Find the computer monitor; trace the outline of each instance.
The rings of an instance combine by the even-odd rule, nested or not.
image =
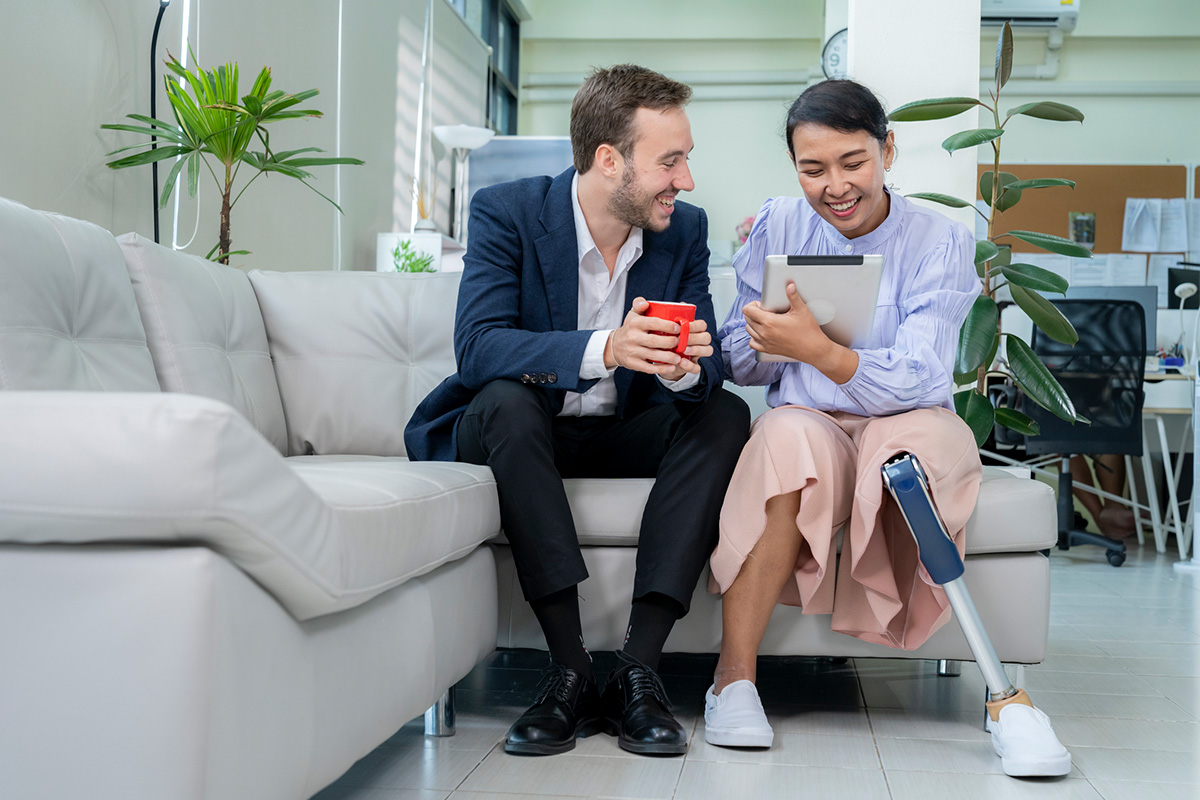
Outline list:
[[[470,153],[467,194],[468,204],[478,189],[521,178],[547,175],[555,177],[573,163],[572,150],[569,136],[496,136],[488,144]]]
[[[1069,287],[1065,295],[1066,299],[1075,299],[1132,300],[1142,305],[1145,318],[1147,355],[1157,354],[1156,326],[1157,318],[1157,287],[1151,286],[1089,286],[1087,287]]]

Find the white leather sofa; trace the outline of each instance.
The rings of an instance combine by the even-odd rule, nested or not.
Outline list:
[[[457,274],[402,276],[371,273],[243,273],[74,220],[0,200],[0,798],[238,799],[308,798],[438,698],[495,647],[545,647],[517,585],[508,548],[502,543],[494,484],[486,467],[406,462],[401,432],[415,404],[454,367],[451,343]],[[1045,654],[1049,599],[1048,549],[1055,541],[1053,496],[1048,486],[987,469],[978,509],[969,526],[967,582],[1003,661],[1036,664]],[[593,650],[618,648],[623,636],[632,585],[636,532],[650,481],[574,480],[567,485],[591,576],[582,586],[585,637]],[[764,654],[971,659],[957,626],[949,624],[920,649],[905,654],[830,633],[827,619],[779,607],[764,641]],[[720,642],[720,605],[703,576],[688,615],[666,645],[671,652],[716,652]],[[713,288],[718,307],[731,302],[731,276],[717,272]],[[760,390],[738,390],[760,409]]]
[[[493,551],[482,543],[500,529],[494,482],[488,469],[458,464],[409,464],[403,457],[401,431],[413,405],[453,364],[431,358],[421,321],[433,309],[454,307],[452,285],[371,274],[308,273],[247,275],[128,235],[117,239],[93,225],[0,200],[0,797],[16,800],[103,798],[130,800],[294,800],[311,796],[437,699],[495,648],[497,593]]]
[[[1045,659],[1048,632],[1050,592],[1048,558],[1040,552],[1055,546],[1057,540],[1055,496],[1050,486],[1001,468],[985,467],[977,508],[967,527],[966,583],[1002,662],[1033,665]],[[633,583],[637,532],[652,480],[573,480],[565,481],[590,577],[580,587],[584,637],[591,650],[619,649],[624,638]],[[903,658],[943,661],[974,660],[957,624],[952,619],[917,650],[899,651],[831,632],[829,616],[804,616],[798,607],[777,606],[760,650],[762,655]],[[544,639],[528,604],[523,601],[508,548],[496,546],[501,606],[498,646],[545,648]],[[709,593],[707,569],[696,589],[689,614],[676,625],[666,645],[667,652],[712,653],[720,651],[721,613],[719,596]],[[737,297],[732,268],[711,270],[711,290],[719,321]],[[767,409],[762,387],[737,387],[727,383],[725,387],[744,397],[755,417]],[[449,326],[442,342],[449,342]]]

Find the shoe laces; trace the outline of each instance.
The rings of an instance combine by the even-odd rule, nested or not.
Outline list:
[[[651,697],[656,700],[665,708],[669,710],[671,706],[661,679],[656,672],[640,664],[635,664],[628,667],[623,677],[629,688],[630,700],[637,700],[647,696]]]
[[[540,704],[551,697],[562,703],[566,703],[573,687],[579,680],[580,675],[557,663],[553,663],[544,671],[538,686],[534,705]]]

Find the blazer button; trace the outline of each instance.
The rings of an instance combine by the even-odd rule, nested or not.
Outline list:
[[[548,382],[552,384],[556,383],[557,379],[556,373],[550,373],[548,376]]]
[[[548,381],[548,375],[542,372],[539,376],[539,382],[542,384],[546,384]]]
[[[521,381],[524,383],[531,383],[531,375],[527,373],[521,376]]]

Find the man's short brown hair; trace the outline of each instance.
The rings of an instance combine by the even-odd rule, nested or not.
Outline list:
[[[638,108],[661,110],[684,107],[691,98],[691,87],[646,68],[630,64],[623,64],[604,69],[597,69],[588,76],[572,103],[570,129],[574,164],[578,173],[583,174],[591,168],[597,148],[602,144],[610,144],[625,158],[631,157],[636,137],[634,118]]]

